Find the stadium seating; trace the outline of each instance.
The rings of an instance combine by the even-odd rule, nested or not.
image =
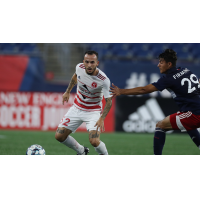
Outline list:
[[[135,58],[148,59],[157,58],[159,54],[163,51],[168,48],[170,48],[176,51],[179,60],[186,60],[190,61],[192,59],[196,59],[200,60],[200,44],[198,43],[128,43],[88,43],[86,44],[82,44],[83,48],[87,50],[94,50],[98,52],[99,52],[100,58],[104,58],[108,59],[109,57],[116,58]]]
[[[177,53],[178,59],[182,60],[186,60],[190,61],[192,59],[196,59],[200,60],[200,44],[198,43],[88,43],[84,44],[84,43],[80,45],[83,46],[85,50],[94,50],[98,52],[99,52],[99,58],[101,59],[105,58],[107,59],[111,58],[132,59],[136,58],[143,59],[150,59],[157,58],[160,53],[165,49],[170,48],[174,49]],[[36,44],[32,43],[0,43],[0,54],[35,54],[40,53],[38,48]]]
[[[0,43],[0,54],[7,54],[11,55],[12,54],[31,54],[35,53],[34,54],[38,53],[38,54],[40,53],[38,47],[37,49],[37,45],[33,43]]]

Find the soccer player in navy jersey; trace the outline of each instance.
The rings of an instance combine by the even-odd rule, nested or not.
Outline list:
[[[170,49],[166,49],[164,52],[159,55],[159,60],[158,67],[162,76],[158,81],[143,87],[138,87],[130,89],[121,89],[113,84],[110,88],[111,95],[113,95],[113,97],[121,95],[139,95],[144,94],[151,93],[155,91],[162,91],[166,89],[170,92],[175,101],[179,107],[180,111],[171,115],[160,121],[156,125],[155,133],[154,138],[154,155],[161,155],[165,142],[166,135],[166,131],[171,130],[176,130],[187,131],[191,138],[198,148],[200,148],[200,135],[197,129],[200,127],[200,85],[197,76],[190,71],[189,69],[180,67],[176,69],[176,63],[177,59],[176,52]]]

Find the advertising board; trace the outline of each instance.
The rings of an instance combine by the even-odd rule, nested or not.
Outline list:
[[[43,130],[45,131],[50,130],[55,131],[59,123],[63,117],[72,105],[76,94],[71,94],[70,97],[69,102],[62,105],[62,93],[53,93],[31,92],[0,92],[0,129],[18,129],[39,130]],[[105,122],[105,126],[106,132],[114,132],[114,104],[109,113],[106,118]],[[85,124],[84,122],[76,131],[86,131]],[[105,100],[103,100],[103,105],[105,105]],[[115,100],[113,100],[113,105],[114,103]]]
[[[170,114],[176,113],[179,109],[172,98],[155,98],[143,97],[139,97],[119,96],[121,97],[117,97],[116,104],[116,109],[115,116],[116,122],[115,129],[116,131],[131,132],[135,133],[142,132],[153,133],[157,122],[160,121]]]

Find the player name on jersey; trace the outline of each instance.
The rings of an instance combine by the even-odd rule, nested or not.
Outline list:
[[[179,78],[186,73],[190,71],[186,68],[187,69],[185,69],[179,73],[178,73],[174,75],[173,76],[174,79]]]

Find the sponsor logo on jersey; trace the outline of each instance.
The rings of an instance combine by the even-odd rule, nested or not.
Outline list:
[[[94,88],[98,87],[97,86],[97,84],[98,83],[94,82],[90,85]]]
[[[84,86],[79,86],[80,91],[84,92],[84,93],[92,95],[96,95],[96,93],[93,93],[89,91],[86,85],[82,85]],[[83,87],[84,87],[84,88],[83,89]]]

